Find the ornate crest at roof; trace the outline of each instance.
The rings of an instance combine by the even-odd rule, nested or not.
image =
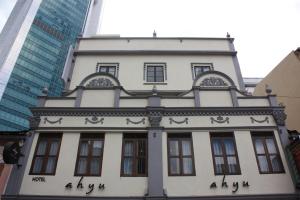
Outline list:
[[[91,88],[102,88],[113,87],[114,85],[110,79],[101,77],[102,78],[97,78],[93,79],[90,81],[89,82],[86,86],[86,87]]]

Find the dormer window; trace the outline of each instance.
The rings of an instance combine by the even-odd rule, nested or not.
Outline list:
[[[116,77],[118,77],[118,73],[119,65],[118,63],[97,63],[96,70],[96,72],[108,73]]]
[[[212,64],[210,63],[192,63],[192,68],[193,78],[194,80],[196,76],[204,72],[213,70]]]

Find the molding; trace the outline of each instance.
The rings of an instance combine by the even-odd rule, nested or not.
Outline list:
[[[99,130],[105,131],[106,130],[111,131],[113,130],[119,133],[120,131],[124,132],[124,130],[131,131],[145,131],[154,129],[151,127],[84,127],[80,126],[82,127],[41,127],[35,131],[38,132],[55,132],[59,131],[64,130],[64,133],[68,131],[72,133],[76,132],[80,132],[82,130],[86,130],[90,132],[99,132]],[[276,126],[241,126],[239,127],[235,126],[221,127],[223,126],[215,127],[209,126],[211,127],[156,127],[155,130],[162,129],[160,130],[175,131],[180,131],[178,132],[187,131],[199,131],[199,130],[203,131],[207,131],[214,130],[212,131],[221,130],[231,130],[232,132],[236,130],[263,130],[268,131],[273,130],[279,128]]]
[[[265,119],[261,120],[256,120],[255,118],[251,117],[250,116],[251,122],[252,124],[256,122],[258,123],[262,123],[266,122],[269,123],[269,117],[265,117]]]
[[[184,124],[182,123],[188,124],[188,118],[185,118],[185,119],[181,121],[177,121],[170,117],[169,120],[169,124],[175,123],[178,124]]]
[[[147,118],[143,118],[139,121],[135,121],[137,122],[130,120],[130,118],[126,118],[126,124],[130,124],[128,123],[135,124],[141,124],[139,123],[145,124],[145,119]]]
[[[132,37],[108,36],[97,36],[93,37],[78,37],[78,39],[83,40],[112,40],[110,39],[117,40],[180,40],[178,41],[183,40],[227,40],[231,41],[235,39],[233,38],[227,37],[221,38],[223,37],[154,37],[156,38],[150,37]]]
[[[54,124],[58,123],[61,124],[63,118],[61,116],[58,120],[54,121],[50,121],[46,116],[44,119],[44,122],[42,123],[46,124],[47,123]]]
[[[215,124],[213,123],[216,122],[220,124],[223,123],[227,122],[228,125],[229,123],[229,117],[223,118],[225,117],[219,116],[215,119],[212,117],[210,117],[211,121],[211,124]]]
[[[85,118],[85,124],[89,123],[94,124],[98,124],[99,123],[103,124],[104,118],[98,119],[98,117],[97,116],[93,116],[92,115],[91,120],[87,118]]]
[[[95,196],[96,197],[86,196],[72,196],[38,195],[3,195],[1,199],[6,200],[85,200],[89,199],[94,200],[100,199],[98,200],[131,200],[129,199],[136,200],[159,200],[163,199],[178,200],[229,200],[233,199],[240,200],[255,200],[259,199],[280,200],[297,200],[299,196],[299,194],[295,193],[291,193],[287,194],[266,194],[244,195],[225,195],[197,196],[173,196],[175,197],[169,196],[167,197],[162,195],[160,196],[151,196],[135,197],[129,196],[125,197],[119,196],[99,197]]]
[[[30,109],[35,117],[44,116],[112,116],[140,116],[144,117],[149,115],[154,111],[157,116],[158,112],[161,116],[228,116],[255,115],[275,115],[278,122],[282,121],[284,117],[283,107],[147,107],[117,108],[109,108],[81,107],[77,108],[71,107],[35,107]]]
[[[219,51],[191,50],[76,50],[74,53],[75,56],[80,55],[129,55],[178,55],[227,55],[234,56],[238,53],[235,51]]]

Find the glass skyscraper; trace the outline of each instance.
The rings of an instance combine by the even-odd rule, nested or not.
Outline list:
[[[28,120],[31,115],[29,108],[37,105],[37,96],[41,95],[44,88],[48,88],[48,96],[59,96],[63,89],[63,82],[61,78],[64,68],[66,57],[67,57],[70,45],[74,46],[77,38],[82,32],[85,21],[90,4],[90,0],[43,0],[41,3],[27,36],[7,84],[0,102],[0,131],[12,131],[25,130],[29,128],[29,122]]]

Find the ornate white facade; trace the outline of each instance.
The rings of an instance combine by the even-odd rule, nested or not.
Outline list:
[[[96,197],[100,199],[231,199],[255,199],[259,197],[268,199],[296,199],[297,197],[284,151],[288,139],[284,123],[285,116],[282,107],[278,106],[273,95],[258,97],[246,96],[232,38],[138,38],[98,37],[80,39],[71,68],[64,96],[59,98],[40,97],[40,107],[31,109],[35,117],[31,122],[36,132],[27,141],[28,154],[24,161],[24,166],[17,170],[23,175],[10,183],[19,182],[19,186],[7,191],[6,199],[13,199],[18,195],[18,199],[84,199]],[[78,169],[82,142],[85,134],[100,135],[102,154],[99,175],[79,176]],[[126,141],[132,134],[136,138],[146,134],[146,164],[140,164],[137,170],[144,172],[141,176],[133,170],[135,163],[126,166]],[[45,170],[37,164],[39,153],[38,144],[44,136],[59,134],[56,162],[50,174],[39,173],[48,169],[50,152],[46,161],[44,156]],[[218,144],[227,139],[231,142],[224,142],[223,150],[217,150]],[[174,143],[183,145],[173,148]],[[132,169],[135,173],[126,174]],[[171,153],[178,150],[178,155]]]

